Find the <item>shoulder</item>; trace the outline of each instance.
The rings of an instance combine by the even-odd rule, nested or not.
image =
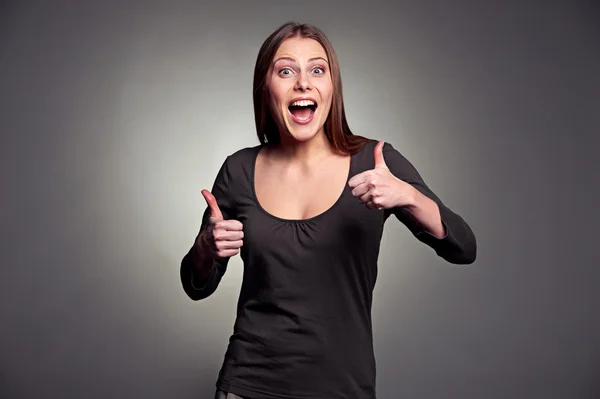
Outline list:
[[[260,145],[257,146],[247,147],[236,150],[228,155],[222,163],[219,174],[228,184],[234,183],[237,185],[243,185],[244,182],[251,179],[256,157],[261,147]]]
[[[254,160],[259,150],[261,149],[262,145],[257,145],[257,146],[241,148],[228,155],[225,161],[229,166],[244,166],[252,163]]]
[[[223,162],[222,168],[226,170],[230,173],[236,174],[245,171],[249,171],[253,168],[256,157],[261,147],[260,145],[251,147],[247,147],[236,150],[232,153],[230,153]]]
[[[402,150],[398,149],[399,145],[383,140],[372,139],[367,143],[363,149],[356,154],[354,163],[355,168],[358,173],[372,169],[375,164],[375,148],[380,141],[384,141],[382,152],[386,164],[390,171],[397,177],[406,181],[416,181],[421,179],[419,173],[415,167],[403,153]]]
[[[387,141],[383,140],[374,139],[370,138],[363,148],[359,152],[354,155],[356,159],[356,164],[361,165],[365,164],[366,169],[370,169],[374,164],[375,156],[374,152],[377,145],[380,141],[384,141],[383,150],[384,160],[393,162],[400,160],[406,161],[406,159],[402,153],[397,149],[395,145]]]

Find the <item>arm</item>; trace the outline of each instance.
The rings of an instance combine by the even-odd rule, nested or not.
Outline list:
[[[195,243],[183,258],[180,267],[180,276],[183,288],[187,295],[193,300],[200,300],[208,297],[215,291],[219,284],[221,279],[226,272],[229,258],[217,258],[213,257]],[[206,227],[203,222],[203,226],[196,240],[201,239],[203,233]]]
[[[391,173],[397,178],[409,184],[415,189],[411,200],[407,206],[395,207],[386,210],[386,217],[393,213],[398,220],[405,224],[417,239],[429,246],[441,257],[450,263],[459,264],[470,264],[475,261],[477,252],[476,238],[472,230],[463,218],[448,208],[426,184],[412,164],[388,143],[384,143],[383,152],[385,161]]]
[[[194,243],[182,260],[180,267],[180,277],[184,291],[193,300],[200,300],[209,296],[215,291],[227,269],[229,257],[216,257],[208,249],[208,245],[204,245],[211,222],[211,211],[208,206],[204,212],[199,232]],[[233,207],[230,197],[230,173],[227,159],[223,164],[217,175],[211,191],[216,201],[223,218],[227,220],[233,217]]]

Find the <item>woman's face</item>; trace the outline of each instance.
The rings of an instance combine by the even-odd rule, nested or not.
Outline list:
[[[293,37],[283,42],[276,53],[267,80],[267,84],[270,102],[270,108],[281,134],[288,134],[296,140],[301,141],[308,141],[317,134],[325,133],[323,127],[330,111],[333,92],[333,86],[327,57],[324,49],[317,40]]]

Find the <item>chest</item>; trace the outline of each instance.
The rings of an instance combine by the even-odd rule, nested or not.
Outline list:
[[[303,220],[312,218],[326,212],[338,202],[345,190],[349,176],[350,158],[334,158],[316,167],[308,168],[300,166],[290,167],[285,167],[265,161],[257,160],[254,178],[254,186],[256,199],[262,208],[268,213],[278,218],[292,220]]]

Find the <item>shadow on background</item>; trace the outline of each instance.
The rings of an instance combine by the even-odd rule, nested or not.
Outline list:
[[[453,267],[440,260],[391,218],[386,225],[373,311],[379,398],[594,398],[600,396],[600,326],[597,249],[598,193],[597,189],[600,76],[600,27],[596,2],[540,2],[518,1],[488,2],[401,1],[388,4],[349,5],[345,2],[279,2],[202,4],[153,2],[4,2],[0,11],[0,172],[1,182],[0,397],[5,398],[213,398],[219,368],[232,330],[243,265],[233,258],[218,291],[197,303],[186,297],[179,280],[179,264],[196,234],[205,205],[199,190],[210,187],[223,158],[241,147],[256,145],[251,99],[252,70],[260,43],[281,23],[293,19],[322,26],[339,52],[349,121],[354,132],[390,142],[412,161],[435,192],[470,223],[478,238],[479,258],[473,267]]]

